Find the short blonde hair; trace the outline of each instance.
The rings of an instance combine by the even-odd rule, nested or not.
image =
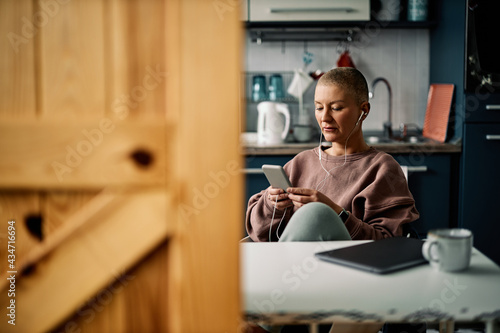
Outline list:
[[[360,104],[364,102],[368,102],[369,98],[368,85],[366,80],[362,73],[358,70],[354,68],[350,67],[339,67],[331,70],[322,75],[318,81],[317,85],[336,85],[345,90],[351,93],[355,100]]]

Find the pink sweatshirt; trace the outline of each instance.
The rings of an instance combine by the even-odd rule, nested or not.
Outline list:
[[[400,166],[391,155],[372,148],[364,152],[347,155],[344,166],[344,156],[332,156],[321,151],[322,157],[321,163],[326,170],[339,166],[331,171],[331,175],[322,183],[327,175],[319,162],[318,147],[299,153],[283,167],[294,187],[300,187],[317,189],[349,212],[349,216],[345,224],[353,240],[372,240],[402,235],[401,225],[416,220],[419,216],[413,197],[409,190],[406,179]],[[267,189],[250,197],[246,215],[246,225],[247,231],[253,241],[268,241],[270,223],[274,208],[266,201]],[[295,208],[289,208],[280,228],[283,230]],[[273,226],[273,234],[282,215],[281,211],[276,210]]]

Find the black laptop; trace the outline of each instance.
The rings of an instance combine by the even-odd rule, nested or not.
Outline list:
[[[379,274],[384,274],[397,271],[419,265],[427,262],[422,254],[422,249],[423,241],[415,238],[397,237],[392,237],[342,248],[316,253],[315,256],[322,260],[341,265]]]

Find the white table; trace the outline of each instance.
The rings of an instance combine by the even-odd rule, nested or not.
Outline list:
[[[457,273],[449,273],[436,271],[426,264],[386,275],[378,275],[322,261],[314,257],[313,253],[362,243],[362,241],[338,241],[333,242],[253,243],[241,243],[242,288],[245,319],[250,322],[273,324],[309,324],[330,323],[337,321],[412,323],[418,322],[447,323],[453,327],[453,322],[484,322],[488,332],[499,332],[500,310],[500,268],[474,248],[469,270]]]

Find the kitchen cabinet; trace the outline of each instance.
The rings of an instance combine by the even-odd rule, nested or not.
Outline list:
[[[497,263],[500,264],[500,252],[498,244],[498,237],[500,229],[497,207],[499,199],[500,179],[498,175],[498,165],[500,165],[500,123],[467,123],[464,128],[463,164],[460,213],[461,217],[460,227],[470,229],[474,235],[474,246]]]
[[[370,0],[352,0],[348,1],[342,0],[315,0],[311,1],[291,0],[276,0],[272,1],[266,0],[249,0],[249,21],[254,22],[301,22],[324,21],[368,21],[370,18]]]
[[[455,137],[462,137],[463,145],[463,151],[461,156],[458,192],[457,227],[469,228],[474,234],[474,246],[500,265],[500,248],[497,238],[500,228],[498,222],[498,213],[494,208],[498,203],[500,180],[497,174],[497,166],[500,161],[500,143],[497,139],[500,134],[500,94],[487,92],[482,90],[469,88],[467,94],[464,83],[466,78],[466,65],[470,57],[466,58],[467,4],[467,0],[443,0],[443,8],[438,27],[431,31],[431,62],[430,71],[431,82],[440,83],[453,83],[456,87],[456,101],[455,114],[450,125],[454,130]]]
[[[417,149],[413,152],[402,154],[390,154],[402,165],[408,166],[408,184],[416,202],[416,206],[420,214],[420,218],[412,224],[421,237],[425,237],[429,229],[456,227],[456,219],[457,199],[455,195],[458,172],[457,162],[459,157],[458,153],[436,153]],[[251,196],[269,186],[266,178],[260,170],[262,164],[276,164],[283,165],[295,156],[293,155],[275,155],[257,156],[246,156],[246,205]]]
[[[280,34],[287,33],[287,28],[316,28],[315,32],[320,34],[319,38],[311,34],[304,35],[304,30],[298,36],[296,31],[292,31],[292,39],[303,38],[302,40],[317,40],[321,38],[325,40],[332,40],[328,35],[335,32],[327,30],[329,28],[357,28],[361,30],[370,30],[384,28],[431,28],[437,25],[437,19],[440,15],[442,0],[428,1],[428,18],[424,21],[407,21],[407,1],[401,1],[401,10],[399,19],[391,21],[381,21],[376,18],[376,11],[380,9],[380,0],[314,0],[305,2],[300,0],[244,0],[243,7],[244,20],[247,28],[269,28],[276,27],[281,29]]]
[[[457,183],[458,166],[457,168],[458,154],[441,154],[421,152],[416,151],[415,153],[407,154],[397,154],[392,156],[402,165],[408,166],[408,185],[411,192],[414,196],[416,207],[420,214],[420,218],[412,224],[422,238],[426,237],[427,232],[431,229],[438,228],[447,228],[456,226],[455,212],[457,205],[456,198],[453,194],[453,183]]]

